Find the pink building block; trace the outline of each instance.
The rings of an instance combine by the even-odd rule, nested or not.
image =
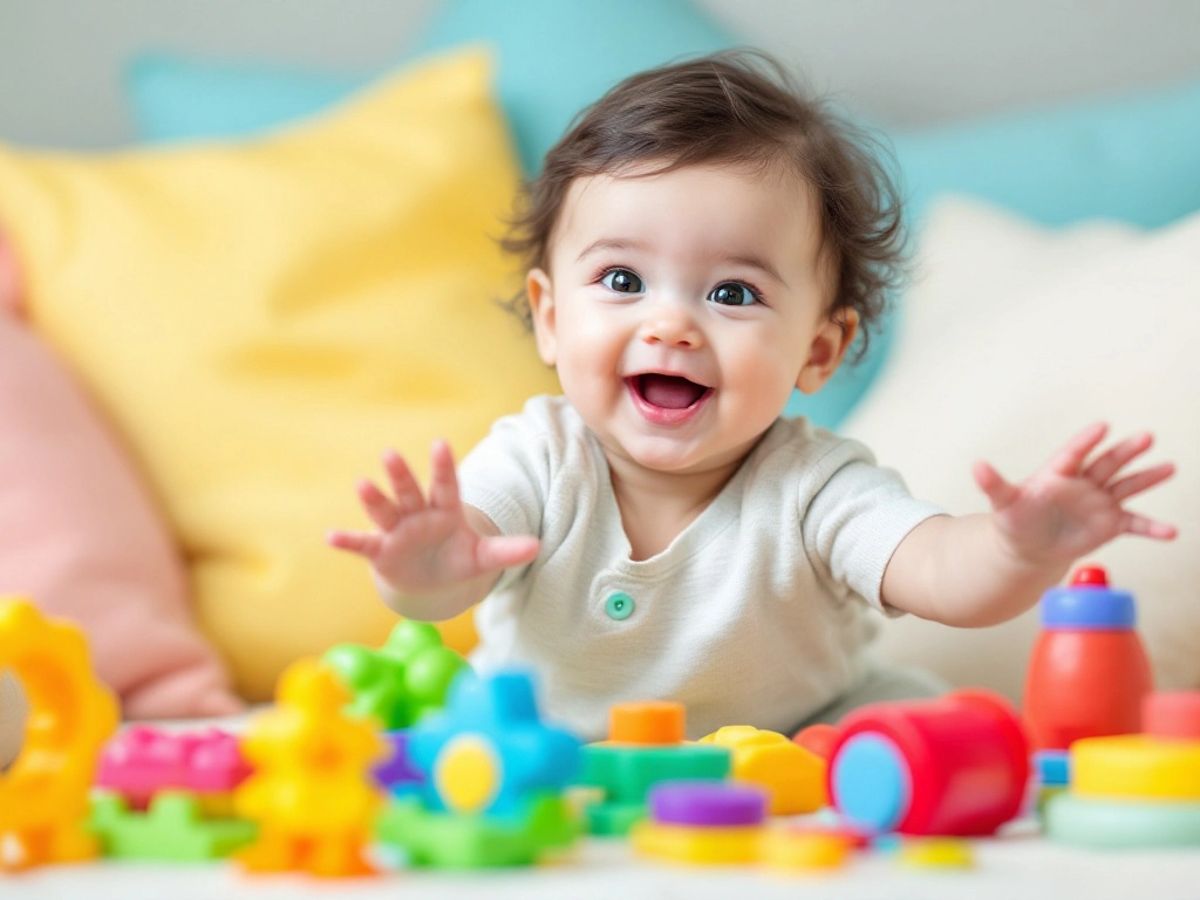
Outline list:
[[[125,731],[107,745],[101,755],[96,782],[100,786],[121,793],[133,808],[144,808],[155,793],[164,789],[183,789],[200,794],[226,793],[232,791],[252,770],[242,754],[236,736],[216,728],[188,733],[171,733],[148,726],[136,726]]]

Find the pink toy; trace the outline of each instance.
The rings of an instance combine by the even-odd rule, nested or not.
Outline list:
[[[981,691],[957,691],[937,700],[878,703],[854,711],[842,721],[827,770],[831,803],[855,826],[878,832],[898,831],[906,834],[989,835],[1020,811],[1029,773],[1029,745],[1014,708],[999,695]]]
[[[122,793],[133,808],[145,809],[154,794],[163,789],[182,789],[199,794],[224,794],[230,792],[250,774],[252,768],[242,755],[236,737],[218,729],[187,733],[170,733],[148,726],[139,726],[128,729],[108,744],[101,755],[97,779],[97,785]]]

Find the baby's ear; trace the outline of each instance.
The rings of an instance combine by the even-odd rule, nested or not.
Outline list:
[[[849,308],[843,308],[834,311],[818,328],[810,343],[808,357],[796,380],[796,388],[807,394],[816,393],[829,379],[841,363],[858,330],[859,318],[857,311]]]
[[[23,294],[19,269],[14,249],[0,228],[0,313],[6,313],[22,319],[24,311],[22,299]]]
[[[542,269],[530,269],[526,279],[526,292],[529,301],[537,348],[541,359],[549,366],[556,365],[556,312],[551,279]]]

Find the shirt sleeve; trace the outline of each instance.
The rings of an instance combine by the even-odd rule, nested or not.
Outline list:
[[[523,413],[502,418],[495,423],[487,436],[474,447],[461,462],[458,468],[460,495],[463,502],[478,509],[491,520],[503,535],[542,535],[543,517],[549,490],[549,435],[540,423],[541,416],[531,414],[528,405]],[[524,572],[527,566],[506,569],[495,589],[503,588]]]
[[[844,440],[817,467],[831,473],[802,510],[801,529],[806,552],[837,594],[853,593],[889,616],[900,616],[903,612],[882,603],[881,590],[884,572],[895,550],[912,529],[927,518],[944,513],[937,505],[913,498],[897,471],[876,465],[873,454],[858,441]]]

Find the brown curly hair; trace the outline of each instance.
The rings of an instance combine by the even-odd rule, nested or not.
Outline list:
[[[657,174],[696,164],[788,164],[814,189],[821,215],[822,249],[837,276],[828,315],[848,308],[857,311],[862,339],[856,358],[865,353],[871,327],[881,316],[889,290],[900,283],[906,271],[905,242],[898,191],[885,163],[892,155],[880,140],[834,113],[828,100],[806,96],[778,62],[760,51],[736,49],[656,68],[629,77],[577,115],[571,127],[547,154],[541,174],[524,185],[502,246],[520,257],[527,268],[547,268],[550,242],[570,185],[577,178],[612,172],[642,162],[664,163],[641,176]],[[524,288],[504,304],[531,325],[529,302]]]

